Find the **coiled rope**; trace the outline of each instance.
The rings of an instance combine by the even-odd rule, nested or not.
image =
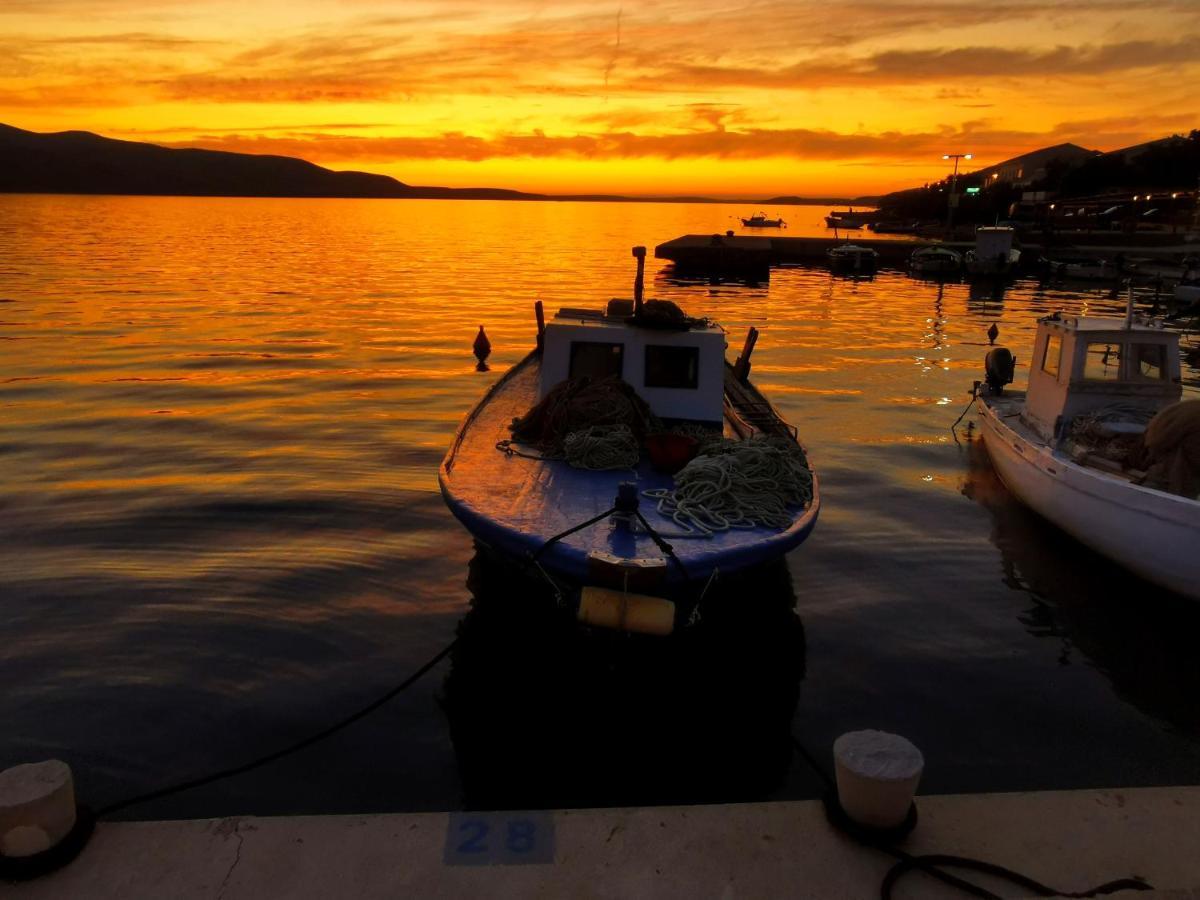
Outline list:
[[[640,456],[639,442],[627,425],[619,424],[614,426],[592,426],[585,429],[570,432],[563,441],[563,448],[566,461],[575,468],[598,470],[635,468]]]
[[[712,445],[675,475],[675,489],[650,489],[642,494],[656,501],[659,514],[674,521],[686,536],[703,537],[731,529],[763,527],[785,529],[793,523],[795,510],[805,507],[813,498],[813,478],[803,449],[793,441],[777,436],[756,436],[743,441],[726,440]]]

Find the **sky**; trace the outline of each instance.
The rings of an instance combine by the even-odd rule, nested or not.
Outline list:
[[[598,2],[493,0],[0,0],[0,122],[35,131],[87,130],[113,137],[169,145],[298,156],[328,167],[385,173],[410,184],[501,187],[534,191],[727,196],[862,195],[924,184],[947,175],[943,153],[972,153],[979,168],[1039,147],[1067,141],[1106,151],[1200,126],[1200,0],[803,0]]]

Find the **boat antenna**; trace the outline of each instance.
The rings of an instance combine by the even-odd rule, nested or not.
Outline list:
[[[638,318],[642,313],[644,284],[644,270],[646,251],[646,247],[642,246],[636,246],[632,248],[632,254],[637,260],[637,272],[634,284],[634,316]]]
[[[1127,298],[1125,322],[1125,330],[1131,330],[1133,321],[1134,302],[1133,283],[1132,278],[1126,281],[1127,291]]]

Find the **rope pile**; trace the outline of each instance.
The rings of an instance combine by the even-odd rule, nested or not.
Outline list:
[[[698,324],[707,323],[706,319],[691,317],[672,301],[666,300],[649,300],[644,303],[640,314],[635,317],[630,317],[630,321],[635,321],[638,326],[661,330],[687,330]]]
[[[806,506],[814,496],[812,474],[803,450],[794,442],[778,436],[757,436],[743,441],[726,440],[712,445],[675,475],[675,489],[645,490],[644,496],[656,500],[658,512],[676,523],[686,534],[705,537],[727,529],[763,527],[785,529],[793,523],[793,510]]]
[[[614,426],[592,426],[585,429],[570,432],[563,441],[563,452],[568,463],[575,468],[600,470],[628,468],[635,468],[640,457],[640,443],[628,425],[618,424]]]
[[[1116,423],[1148,424],[1153,416],[1153,411],[1131,404],[1114,403],[1077,416],[1070,423],[1068,434],[1071,455],[1077,459],[1089,455],[1097,456],[1125,465],[1136,452],[1141,443],[1140,435],[1117,433],[1106,426]]]
[[[566,438],[573,432],[587,431],[595,427],[611,429],[619,425],[626,426],[640,445],[648,431],[657,430],[658,422],[646,403],[637,395],[632,387],[614,375],[598,378],[581,377],[566,380],[553,388],[523,417],[513,420],[511,430],[515,440],[534,445],[545,454],[560,457],[564,456]]]

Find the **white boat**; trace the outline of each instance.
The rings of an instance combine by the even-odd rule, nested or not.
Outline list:
[[[1162,468],[1138,469],[1141,439],[1149,427],[1155,434],[1155,415],[1180,422],[1200,401],[1179,402],[1182,392],[1177,333],[1127,319],[1055,316],[1039,319],[1027,392],[1006,391],[1004,385],[1012,381],[1014,361],[1007,349],[996,348],[987,354],[987,383],[977,391],[976,407],[985,446],[1000,478],[1017,498],[1081,542],[1155,584],[1194,599],[1200,599],[1200,498],[1170,492],[1157,476]]]
[[[713,575],[776,561],[807,538],[819,513],[818,485],[794,430],[748,380],[749,362],[757,334],[753,328],[735,365],[725,362],[725,331],[709,320],[688,318],[672,303],[641,300],[645,248],[635,248],[639,266],[633,300],[612,300],[604,310],[565,308],[539,328],[538,347],[502,377],[467,416],[441,466],[438,479],[447,506],[479,543],[578,596],[578,613],[585,622],[669,634],[675,610],[667,598],[694,595]],[[631,589],[667,597],[627,593]]]
[[[870,273],[876,270],[879,254],[873,248],[847,243],[827,250],[827,254],[832,270],[839,272]]]
[[[948,248],[942,247],[923,247],[913,252],[910,258],[909,265],[912,272],[920,274],[938,274],[957,273],[961,271],[963,264],[962,255]]]
[[[1006,275],[1012,272],[1019,263],[1021,255],[1020,250],[1014,248],[1015,230],[1007,226],[980,227],[976,231],[976,247],[965,254],[964,266],[968,274],[977,275]]]

